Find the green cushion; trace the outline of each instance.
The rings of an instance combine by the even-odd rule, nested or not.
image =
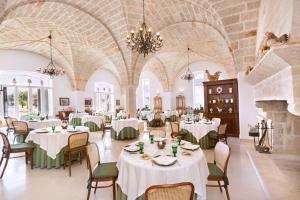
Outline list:
[[[213,163],[208,163],[209,173],[210,176],[213,176],[222,178],[224,176],[224,172],[216,165]],[[227,177],[225,177],[224,182],[225,185],[229,185],[229,182]]]
[[[210,132],[209,130],[208,135],[213,138],[217,138],[219,134],[219,133],[213,130],[211,131]]]
[[[96,168],[93,172],[93,178],[104,178],[117,177],[118,175],[118,170],[116,166],[116,162],[112,162],[108,163],[102,163],[96,167]]]
[[[29,143],[20,143],[18,144],[12,144],[11,147],[12,150],[16,150],[30,148],[34,148],[34,145]]]

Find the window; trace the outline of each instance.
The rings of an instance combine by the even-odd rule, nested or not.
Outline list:
[[[193,81],[193,107],[196,108],[200,108],[204,106],[204,88],[202,82],[205,81],[204,71],[197,71],[193,73],[195,77]]]
[[[28,113],[39,113],[45,115],[53,115],[53,111],[52,88],[52,80],[48,76],[34,72],[24,71],[19,71],[8,70],[4,71],[0,71],[0,83],[4,88],[3,97],[4,103],[3,108],[4,116],[20,117],[23,115],[28,115]]]
[[[114,110],[114,98],[113,87],[111,84],[103,82],[99,82],[95,83],[95,106],[96,112],[113,112]]]
[[[150,108],[150,81],[147,79],[143,79],[142,82],[142,91],[143,107],[147,107]]]

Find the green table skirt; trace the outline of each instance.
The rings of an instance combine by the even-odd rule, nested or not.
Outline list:
[[[35,144],[34,155],[33,153],[34,166],[37,168],[48,168],[46,169],[54,168],[58,168],[62,166],[64,162],[64,154],[67,147],[64,148],[57,154],[55,159],[52,158],[48,156],[46,151],[41,148],[40,147],[38,144]]]
[[[82,124],[82,119],[80,118],[72,118],[70,124],[70,125],[81,126]]]
[[[112,127],[111,130],[111,138],[117,140],[121,140],[137,138],[139,135],[139,130],[137,130],[132,127],[127,127],[123,128],[117,135],[117,133]]]
[[[92,121],[88,121],[83,124],[84,126],[89,128],[90,132],[94,132],[103,131],[104,129],[104,125],[102,124],[96,124],[96,123]]]
[[[120,187],[119,186],[118,184],[117,186],[117,192],[116,199],[119,200],[127,200],[127,195],[123,193]],[[142,195],[135,199],[138,200],[144,200],[144,194]],[[195,194],[194,200],[198,199],[197,198],[197,195]]]
[[[206,149],[213,148],[215,145],[215,141],[210,140],[209,138],[209,134],[207,134],[198,141],[193,135],[193,134],[185,129],[181,129],[181,133],[186,133],[187,135],[187,136],[186,140],[194,144],[199,144],[202,149]]]

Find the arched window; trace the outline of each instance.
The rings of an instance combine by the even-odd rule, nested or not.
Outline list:
[[[196,108],[200,108],[204,106],[204,88],[202,82],[205,81],[205,76],[204,71],[198,71],[194,72],[193,89],[193,107]]]
[[[113,85],[110,84],[105,82],[98,82],[96,83],[95,84],[95,110],[98,112],[114,112],[114,90]]]
[[[53,100],[52,95],[53,89],[52,82],[51,78],[45,75],[38,73],[30,71],[22,71],[6,70],[4,71],[0,71],[0,83],[3,88],[3,93],[1,96],[1,101],[3,101],[3,107],[1,107],[1,113],[5,116],[9,116],[20,117],[29,113],[39,113],[45,115],[53,115]]]

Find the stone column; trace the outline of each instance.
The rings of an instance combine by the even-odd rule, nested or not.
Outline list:
[[[125,109],[128,114],[130,114],[130,117],[136,117],[136,93],[137,85],[128,85],[123,87],[124,101]]]

